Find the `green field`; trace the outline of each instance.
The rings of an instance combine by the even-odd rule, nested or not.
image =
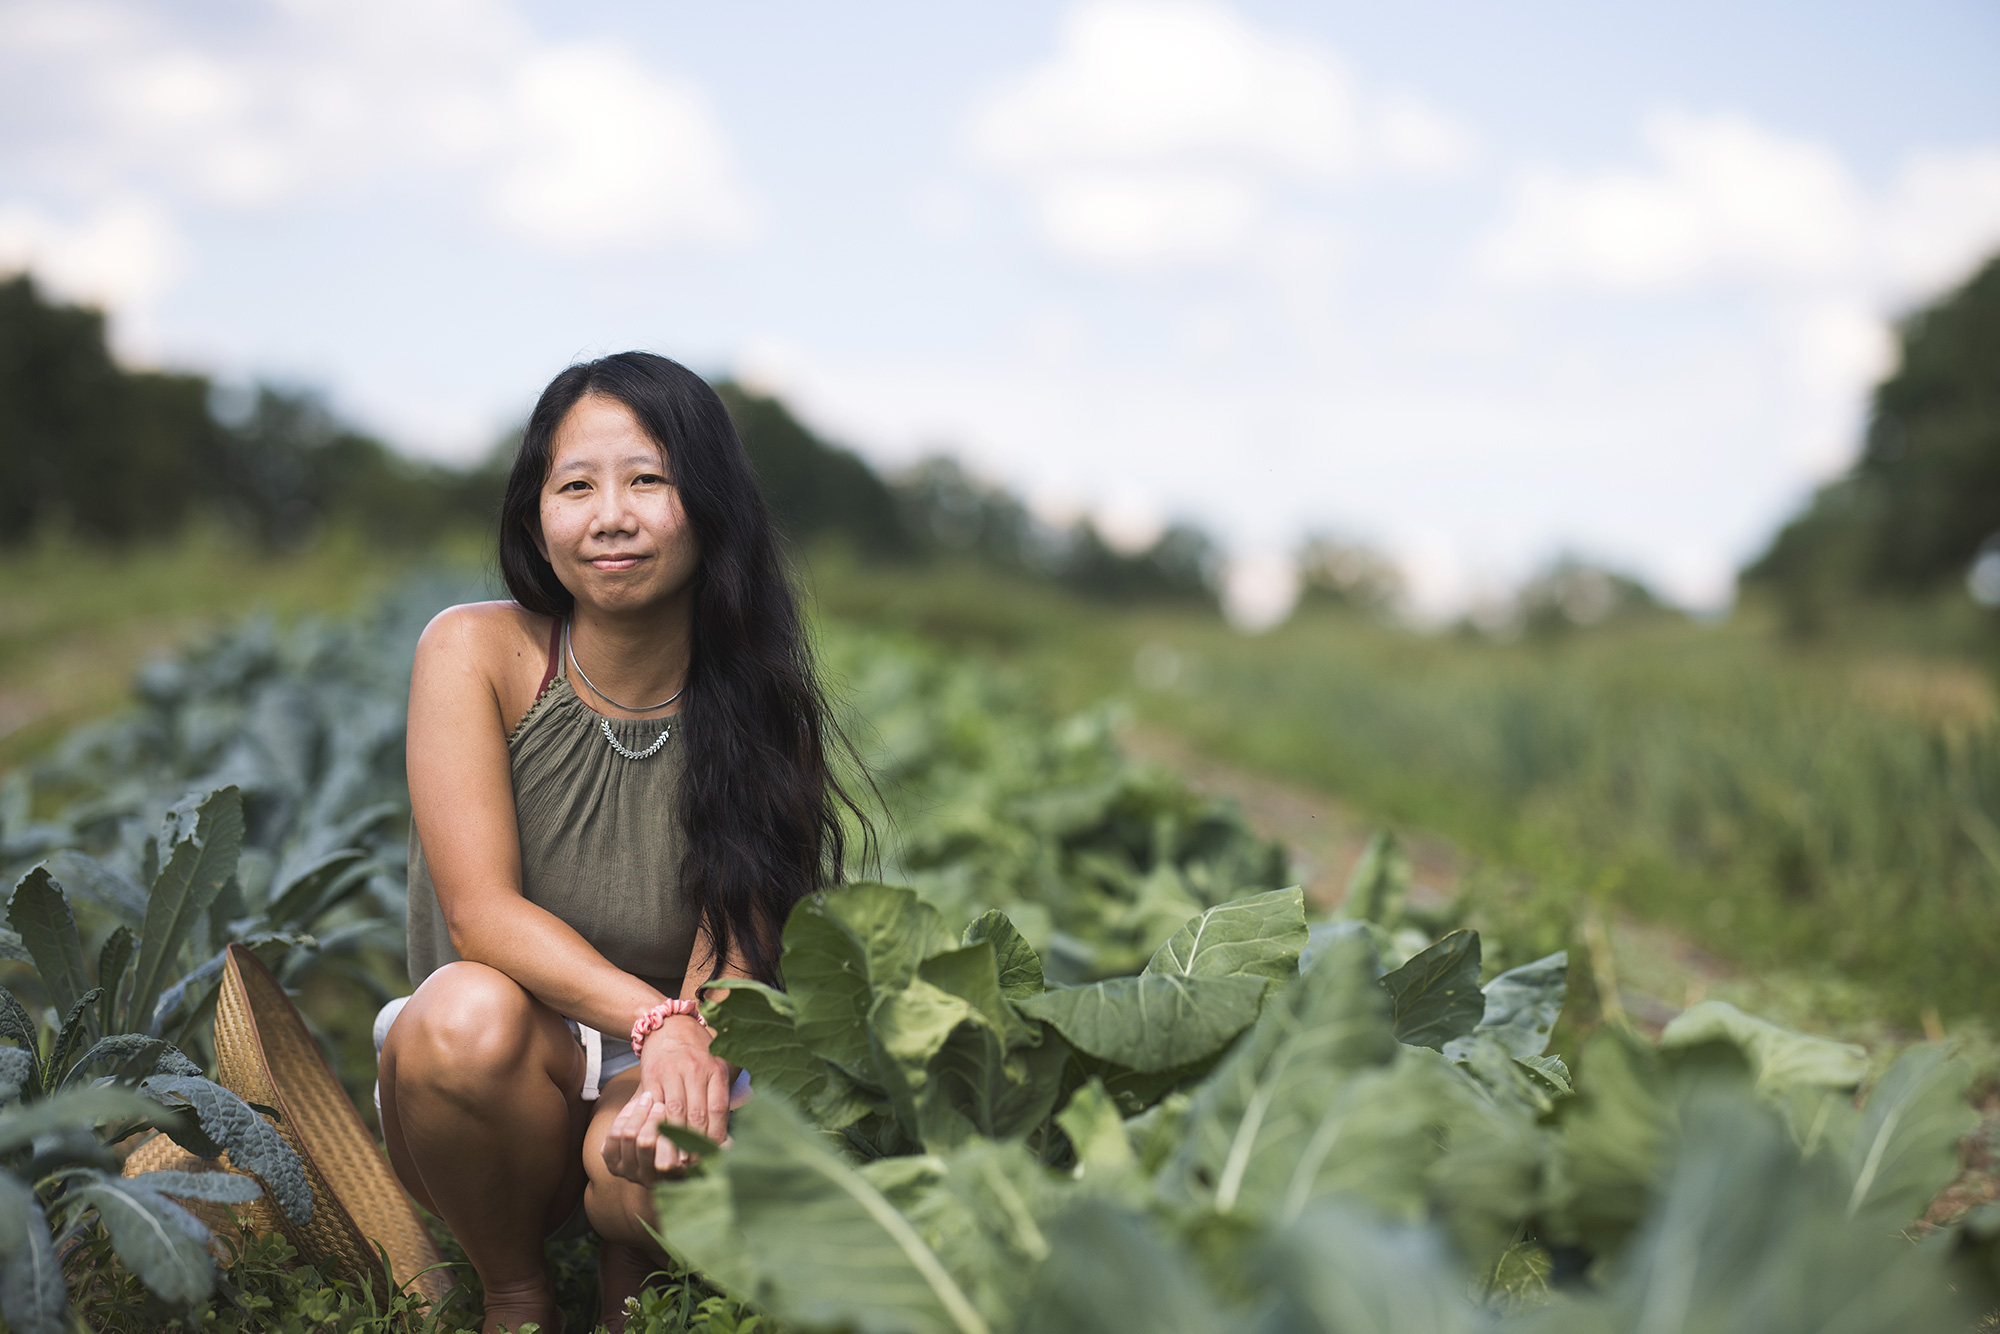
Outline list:
[[[1283,1312],[1283,1329],[1346,1331],[1360,1308],[1422,1299],[1389,1327],[1410,1333],[1630,1329],[1661,1302],[1693,1303],[1668,1329],[1808,1328],[1860,1308],[1892,1327],[1970,1328],[2000,1297],[2000,1217],[1991,1142],[1991,1049],[1977,1037],[1992,865],[1979,859],[1994,730],[1991,688],[1966,651],[1794,651],[1749,620],[1711,628],[1668,619],[1534,643],[1419,635],[1325,609],[1252,640],[1195,611],[1117,610],[988,573],[865,569],[823,554],[813,568],[822,652],[888,803],[886,855],[868,883],[802,905],[786,930],[785,992],[739,989],[708,1009],[719,1047],[760,1089],[705,1172],[657,1191],[676,1273],[640,1305],[643,1334],[840,1329],[969,1333],[1235,1328]],[[24,740],[0,805],[0,852],[18,877],[0,969],[25,1011],[0,1002],[0,1185],[77,1239],[56,1261],[71,1308],[107,1331],[186,1327],[185,1302],[213,1302],[205,1329],[462,1330],[477,1287],[425,1317],[256,1242],[209,1292],[200,1236],[172,1240],[173,1205],[107,1177],[95,1137],[156,1099],[201,1113],[176,1139],[253,1165],[276,1199],[300,1202],[304,1178],[261,1119],[201,1079],[216,950],[248,939],[294,990],[365,1105],[368,1017],[398,983],[402,910],[401,684],[412,641],[430,610],[482,587],[476,560],[362,562],[351,547],[239,572],[225,547],[161,551],[122,593],[117,565],[48,560],[11,605],[48,637],[96,635],[108,669],[167,638],[188,646],[145,674],[133,709],[79,729],[117,694],[78,695],[54,745]],[[1291,889],[1282,849],[1174,771],[1121,756],[1119,738],[1175,736],[1181,769],[1283,777],[1306,808],[1403,828],[1416,865],[1379,840],[1340,888]],[[1645,956],[1692,949],[1713,948],[1731,984],[1663,1006]],[[578,1329],[592,1310],[588,1243],[557,1254],[558,1295]],[[11,659],[12,689],[54,690],[60,656]],[[153,1178],[159,1190],[241,1202],[254,1184]],[[1775,995],[1782,1028],[1717,1001]],[[1653,989],[1649,1013],[1622,1005],[1619,974]],[[208,793],[161,824],[159,813],[191,787]],[[271,616],[231,620],[247,590]],[[146,1018],[186,1059],[140,1037]],[[1868,1038],[1866,1050],[1793,1029]]]

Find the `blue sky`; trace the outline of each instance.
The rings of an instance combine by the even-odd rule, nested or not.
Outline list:
[[[1282,603],[1285,552],[1313,532],[1380,544],[1405,565],[1419,610],[1438,614],[1494,594],[1560,550],[1629,566],[1693,604],[1726,599],[1729,575],[1812,486],[1850,458],[1866,388],[1889,362],[1885,321],[1954,283],[2000,243],[2000,12],[1981,4],[1373,5],[1137,0],[999,6],[543,4],[514,0],[8,1],[0,4],[0,268],[31,265],[60,291],[109,305],[121,347],[137,359],[323,385],[345,411],[419,452],[461,458],[483,450],[569,358],[639,345],[763,383],[886,468],[947,449],[1058,515],[1089,511],[1134,542],[1170,517],[1193,517],[1226,541],[1245,607]]]

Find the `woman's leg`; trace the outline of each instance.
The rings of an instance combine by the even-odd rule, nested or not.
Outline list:
[[[563,1020],[503,973],[481,964],[454,961],[428,978],[394,1022],[381,1055],[382,1125],[392,1165],[410,1192],[448,1224],[480,1275],[487,1296],[484,1329],[489,1334],[533,1320],[552,1332],[560,1325],[545,1262],[542,1239],[572,1213],[586,1183],[579,1148],[589,1113],[581,1098],[583,1055]]]
[[[599,1265],[600,1320],[615,1334],[623,1328],[624,1301],[640,1292],[649,1274],[670,1268],[667,1256],[658,1247],[645,1227],[655,1219],[651,1188],[610,1174],[603,1159],[603,1142],[614,1120],[638,1087],[638,1071],[632,1068],[611,1080],[602,1090],[584,1138],[582,1163],[588,1179],[584,1197],[586,1217],[602,1240]]]

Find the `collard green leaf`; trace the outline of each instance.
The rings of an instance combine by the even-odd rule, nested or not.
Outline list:
[[[1351,872],[1342,903],[1343,915],[1392,930],[1400,923],[1411,880],[1410,860],[1392,833],[1382,829],[1373,835]]]
[[[1479,985],[1480,949],[1478,933],[1460,930],[1451,933],[1380,979],[1380,986],[1390,995],[1396,1036],[1402,1042],[1441,1051],[1446,1042],[1469,1035],[1483,1019],[1486,1002]]]
[[[970,945],[983,941],[991,943],[995,956],[1001,993],[1011,1000],[1025,1000],[1047,989],[1041,959],[1006,915],[998,910],[989,910],[970,923],[961,939],[963,944]]]
[[[1063,1088],[1063,1073],[1070,1054],[1068,1045],[1056,1032],[1048,1031],[1037,1045],[1008,1049],[1000,1036],[982,1024],[959,1024],[927,1064],[922,1092],[914,1099],[921,1142],[934,1151],[956,1147],[973,1135],[1002,1140],[1026,1134],[1047,1120]]]
[[[150,1021],[161,992],[177,974],[182,949],[235,867],[245,834],[240,795],[233,785],[175,805],[163,825],[161,842],[172,850],[154,881],[149,897],[143,937],[136,961],[128,1012],[136,1022]]]
[[[99,1028],[105,1034],[115,1034],[130,1026],[120,1022],[120,993],[136,949],[136,938],[131,927],[121,924],[108,937],[100,951],[97,978],[101,993],[99,1004]]]
[[[1487,1034],[1517,1059],[1532,1060],[1543,1056],[1566,997],[1567,951],[1561,951],[1498,975],[1483,988],[1483,1014],[1473,1034]],[[1449,1059],[1464,1059],[1454,1046],[1467,1040],[1462,1038],[1446,1043],[1442,1050]]]
[[[44,1210],[32,1191],[9,1174],[0,1173],[0,1214],[10,1219],[9,1243],[0,1259],[0,1313],[15,1334],[68,1334],[68,1295],[64,1276]]]
[[[1612,1331],[1698,1330],[1724,1334],[1805,1334],[1812,1331],[1963,1330],[1973,1328],[1972,1313],[1960,1307],[1946,1279],[1943,1248],[1913,1246],[1876,1220],[1843,1218],[1830,1162],[1802,1161],[1774,1114],[1748,1091],[1711,1082],[1694,1087],[1681,1104],[1681,1147],[1642,1228],[1607,1270],[1601,1293],[1562,1301],[1523,1322],[1525,1329],[1552,1334],[1608,1334]],[[1586,1097],[1597,1068],[1586,1064]]]
[[[17,884],[8,906],[8,921],[32,955],[38,973],[55,1009],[66,1013],[90,986],[84,967],[81,944],[72,910],[45,865],[33,868]]]
[[[697,1174],[684,1179],[658,1182],[654,1188],[656,1227],[652,1230],[666,1252],[724,1289],[739,1295],[756,1291],[756,1274],[750,1263],[748,1242],[735,1226],[729,1180],[706,1159]]]
[[[119,1257],[155,1295],[171,1305],[187,1307],[209,1296],[213,1286],[213,1264],[207,1248],[210,1231],[183,1208],[142,1184],[143,1178],[122,1178],[92,1170],[76,1174],[70,1181],[69,1198],[95,1208]]]
[[[1277,1306],[1262,1327],[1263,1334],[1317,1334],[1321,1331],[1366,1331],[1370,1334],[1469,1334],[1487,1327],[1482,1315],[1460,1294],[1462,1284],[1443,1239],[1428,1228],[1404,1226],[1365,1212],[1345,1200],[1319,1203],[1278,1234],[1262,1249],[1255,1266],[1256,1275],[1277,1297]]]
[[[1017,1327],[1043,1334],[1209,1334],[1232,1327],[1219,1303],[1200,1278],[1200,1270],[1155,1232],[1143,1216],[1100,1198],[1082,1200],[1048,1226],[1049,1257],[1034,1274],[1034,1294]]]
[[[795,1031],[807,1048],[867,1085],[888,1077],[875,1071],[868,1020],[879,992],[885,996],[910,984],[925,956],[954,947],[938,913],[909,891],[865,881],[804,901],[793,911],[785,930],[784,974],[796,1010]]]
[[[1972,1073],[1964,1060],[1949,1056],[1940,1044],[1926,1043],[1906,1050],[1868,1096],[1857,1131],[1845,1154],[1851,1183],[1845,1202],[1846,1217],[1876,1212],[1897,1226],[1920,1214],[1958,1170],[1958,1141],[1979,1122],[1966,1097]]]
[[[1167,1071],[1203,1060],[1222,1050],[1255,1020],[1269,979],[1259,976],[1194,977],[1155,973],[1051,991],[1019,1004],[1023,1013],[1050,1023],[1077,1049],[1108,1063],[1147,1073]]]
[[[1308,941],[1301,888],[1293,887],[1219,904],[1183,925],[1154,955],[1144,971],[1203,977],[1258,977],[1282,981],[1296,974],[1299,956]]]
[[[1081,1178],[1117,1182],[1132,1177],[1138,1171],[1138,1159],[1117,1106],[1101,1081],[1093,1079],[1075,1093],[1056,1119],[1075,1150],[1077,1175]]]
[[[705,1015],[715,1034],[711,1047],[712,1053],[749,1071],[754,1086],[761,1091],[776,1091],[808,1111],[819,1124],[835,1130],[853,1123],[870,1110],[871,1102],[833,1066],[810,1050],[796,1033],[793,1003],[785,993],[753,982],[730,986],[723,999],[705,1006]]]
[[[842,1326],[916,1334],[989,1334],[991,1327],[933,1247],[869,1179],[829,1149],[824,1139],[777,1098],[757,1098],[740,1110],[732,1132],[736,1145],[724,1158],[735,1220],[757,1276],[756,1299],[781,1319],[811,1327]]]
[[[1437,1071],[1397,1064],[1398,1052],[1385,997],[1372,978],[1365,951],[1355,942],[1343,942],[1266,1008],[1254,1027],[1193,1094],[1179,1147],[1159,1176],[1160,1190],[1171,1203],[1257,1219],[1293,1217],[1315,1196],[1338,1185],[1398,1204],[1432,1157],[1427,1133],[1430,1093],[1422,1085]]]
[[[1693,1006],[1666,1026],[1659,1041],[1662,1050],[1673,1050],[1713,1041],[1726,1041],[1741,1050],[1756,1073],[1758,1091],[1776,1096],[1798,1086],[1851,1090],[1858,1086],[1867,1073],[1867,1054],[1861,1047],[1793,1031],[1749,1015],[1724,1001],[1705,1001]]]
[[[298,1155],[268,1122],[233,1092],[203,1077],[182,1075],[155,1075],[142,1082],[143,1091],[172,1105],[185,1105],[195,1113],[204,1136],[229,1153],[232,1166],[259,1177],[288,1218],[296,1225],[304,1226],[312,1217],[313,1199]],[[163,1127],[177,1138],[175,1127]]]
[[[52,854],[47,863],[50,873],[70,897],[87,902],[112,914],[117,921],[136,930],[144,924],[147,902],[145,890],[137,881],[97,859],[72,849],[66,849]]]
[[[975,1019],[970,1003],[918,978],[903,987],[879,994],[868,1019],[868,1034],[873,1044],[872,1066],[882,1080],[906,1136],[922,1142],[922,1124],[918,1104],[929,1082],[928,1065],[957,1027]]]
[[[918,975],[921,980],[966,1002],[973,1020],[1001,1037],[1026,1042],[1034,1039],[1035,1026],[1020,1019],[1001,991],[995,952],[990,943],[983,941],[933,955],[920,965]]]

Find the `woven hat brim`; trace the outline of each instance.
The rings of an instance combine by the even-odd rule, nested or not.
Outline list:
[[[300,1155],[314,1198],[313,1217],[301,1228],[273,1208],[268,1211],[303,1257],[325,1269],[372,1282],[379,1292],[388,1286],[376,1245],[386,1254],[396,1282],[438,1302],[453,1284],[435,1242],[297,1010],[267,966],[246,946],[233,943],[227,950],[225,972],[216,1007],[215,1038],[219,1080],[245,1100],[273,1107],[283,1115],[278,1130]]]

